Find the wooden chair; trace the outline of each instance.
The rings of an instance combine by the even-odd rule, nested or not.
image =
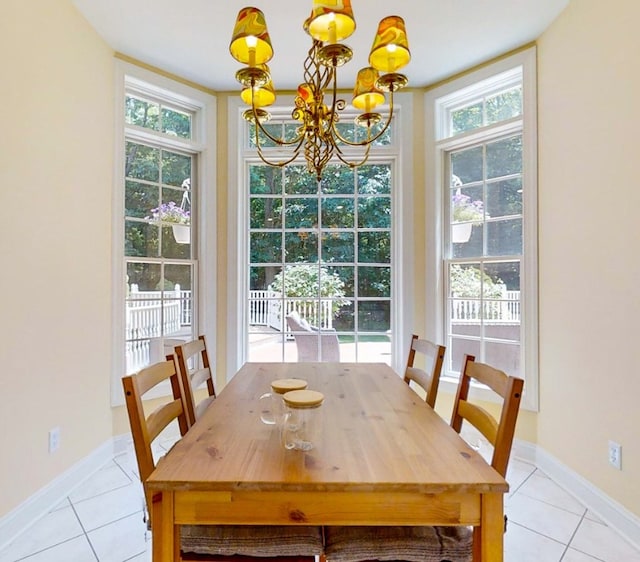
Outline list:
[[[174,350],[176,358],[184,392],[187,418],[191,427],[216,397],[215,388],[204,335],[200,335],[198,339],[176,346]],[[195,391],[206,384],[208,396],[196,403],[195,396]],[[191,361],[192,368],[188,367]]]
[[[473,539],[477,530],[469,527],[325,527],[325,555],[328,562],[355,562],[381,560],[401,560],[409,562],[469,562],[473,559],[479,559],[479,552],[475,551],[479,542]],[[524,381],[485,364],[475,362],[475,356],[465,355],[451,421],[452,428],[459,433],[464,419],[476,427],[493,446],[492,467],[505,477],[512,445]],[[471,379],[490,387],[502,400],[501,412],[498,421],[482,407],[469,401],[468,397]]]
[[[315,556],[322,554],[322,531],[321,527],[301,526],[268,526],[236,525],[222,526],[186,525],[181,527],[181,560],[186,561],[204,560],[221,562],[231,560],[239,562],[314,562]],[[123,385],[130,424],[141,481],[143,485],[148,513],[152,514],[161,504],[145,483],[155,468],[152,447],[153,442],[168,425],[177,420],[181,435],[185,435],[189,428],[181,380],[174,357],[170,356],[168,360],[143,369],[136,374],[123,377]],[[170,380],[173,397],[146,416],[143,407],[143,396],[154,387],[166,380]],[[149,528],[153,529],[153,519],[147,519]]]
[[[321,329],[310,325],[294,311],[289,314],[286,318],[289,328],[293,334],[296,344],[298,355],[298,362],[340,362],[340,357],[339,340],[335,329]]]
[[[411,386],[411,381],[420,386],[426,393],[425,400],[433,409],[435,406],[441,372],[443,364],[446,347],[436,344],[428,340],[420,339],[419,336],[414,334],[412,338],[404,377],[404,381]],[[416,352],[425,356],[426,366],[425,370],[414,367],[414,363]]]

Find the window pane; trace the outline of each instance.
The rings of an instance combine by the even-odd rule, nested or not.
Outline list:
[[[125,167],[125,177],[156,182],[159,181],[159,172],[160,150],[136,143],[130,142],[126,142]]]
[[[262,165],[253,165],[249,167],[250,194],[282,194],[282,170]]]
[[[127,180],[125,183],[125,215],[129,217],[144,218],[150,216],[150,210],[159,205],[159,193],[157,185],[152,185],[135,181]]]
[[[372,195],[381,194],[391,194],[391,166],[387,164],[382,165],[364,165],[357,168],[358,194],[368,194]]]
[[[358,258],[360,262],[371,263],[390,263],[391,253],[391,249],[390,232],[360,232],[358,236]]]
[[[275,277],[283,270],[280,266],[263,266],[258,267],[250,267],[250,287],[252,291],[267,291],[273,282]],[[273,295],[263,295],[266,296],[275,296]]]
[[[464,108],[460,109],[451,112],[451,133],[452,135],[477,128],[482,126],[482,102],[479,102]]]
[[[358,288],[360,296],[369,297],[391,297],[391,267],[358,267]]]
[[[342,282],[343,291],[345,296],[350,297],[354,297],[354,267],[340,266],[334,266],[330,267],[326,267],[329,274],[337,276]]]
[[[482,284],[488,279],[482,274],[480,263],[471,263],[467,264],[450,264],[449,277],[450,293],[452,297],[479,298],[482,293]]]
[[[386,332],[390,330],[390,313],[391,305],[390,301],[364,301],[359,303],[358,318],[358,331]]]
[[[317,182],[314,176],[308,172],[306,166],[294,165],[290,165],[284,168],[284,178],[285,192],[288,194],[315,194],[318,190]]]
[[[478,146],[472,148],[452,153],[451,156],[451,186],[455,187],[469,183],[482,181],[483,177],[483,146]]]
[[[506,255],[522,255],[522,223],[521,219],[514,219],[512,220],[503,220],[492,222],[486,224],[487,240],[487,255],[491,256]]]
[[[131,221],[125,220],[125,256],[157,257],[159,252],[159,226],[145,222]]]
[[[166,108],[162,108],[162,132],[172,135],[184,138],[191,138],[191,114]]]
[[[488,215],[493,218],[514,215],[521,215],[523,210],[522,203],[522,179],[519,177],[513,179],[489,183],[487,184],[486,209]]]
[[[355,234],[351,232],[337,232],[322,235],[322,262],[354,262],[355,250],[354,244]]]
[[[322,228],[352,228],[354,224],[354,200],[351,198],[333,197],[331,198],[322,198]]]
[[[318,242],[316,233],[309,232],[285,233],[285,250],[286,262],[313,262],[317,261],[318,253]]]
[[[490,143],[486,145],[487,171],[486,177],[489,179],[522,172],[522,148],[521,135]]]
[[[334,328],[340,332],[351,332],[355,331],[355,325],[354,304],[352,300],[346,304],[342,305],[336,313],[334,320]]]
[[[391,228],[391,201],[390,197],[360,197],[358,207],[358,226],[361,228]]]
[[[162,183],[174,186],[180,186],[185,188],[189,188],[189,182],[185,183],[191,176],[191,167],[192,157],[164,150],[162,152]]]
[[[446,357],[448,358],[450,369],[453,373],[460,373],[465,354],[472,355],[477,358],[481,358],[481,346],[480,341],[451,337],[449,347],[447,350]],[[476,327],[469,327],[468,331],[477,331],[480,329]],[[451,353],[449,353],[449,348],[451,349]]]
[[[515,333],[511,334],[516,336],[516,344],[500,343],[488,341],[485,346],[485,352],[486,362],[498,369],[502,370],[508,374],[513,376],[522,377],[520,362],[521,349],[519,344],[520,336],[519,338],[520,326],[513,326],[509,328]]]
[[[323,173],[321,185],[322,192],[326,194],[353,194],[355,189],[354,178],[354,171],[346,166],[342,165],[327,165]]]
[[[282,224],[282,207],[283,203],[281,198],[250,198],[250,228],[281,228]]]
[[[521,115],[522,111],[522,89],[519,87],[496,95],[486,100],[486,124],[492,124]]]
[[[291,198],[285,200],[284,206],[285,228],[310,228],[317,227],[318,221],[318,202],[317,198]]]
[[[125,99],[125,123],[142,127],[157,131],[159,127],[159,105],[133,96],[127,95]]]
[[[250,236],[250,261],[253,263],[269,263],[281,261],[282,255],[282,238],[280,232],[269,233],[259,232],[253,232]]]

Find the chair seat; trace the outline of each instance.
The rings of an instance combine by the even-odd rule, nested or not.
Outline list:
[[[321,555],[323,551],[322,527],[304,526],[268,526],[234,525],[207,526],[197,525],[186,525],[181,527],[181,550],[185,552],[201,554],[230,556],[237,555],[263,557],[272,557],[291,556],[295,557]]]
[[[325,527],[325,555],[328,562],[359,562],[371,560],[390,561],[400,560],[411,562],[470,562],[472,557],[473,531],[470,527],[386,526],[377,527],[346,526]]]

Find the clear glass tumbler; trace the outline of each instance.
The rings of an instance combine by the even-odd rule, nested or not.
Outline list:
[[[304,390],[307,386],[307,382],[301,379],[289,378],[287,379],[280,379],[272,381],[271,386],[271,392],[263,394],[260,398],[261,405],[260,416],[263,423],[270,425],[277,425],[281,426],[285,412],[283,397],[286,392],[297,390]]]
[[[319,392],[311,390],[297,390],[288,392],[284,396],[285,412],[282,429],[282,438],[285,449],[294,450],[308,451],[317,446],[322,426],[322,410],[321,406],[325,396]]]

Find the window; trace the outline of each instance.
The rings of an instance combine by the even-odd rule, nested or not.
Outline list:
[[[294,312],[312,329],[335,330],[339,343],[341,361],[381,361],[397,367],[404,359],[406,345],[402,345],[405,318],[400,315],[402,302],[398,295],[405,293],[408,280],[400,274],[403,251],[411,245],[406,242],[405,229],[411,229],[411,219],[402,220],[407,212],[402,202],[411,200],[401,188],[411,153],[400,159],[405,124],[401,116],[372,149],[368,162],[354,170],[339,162],[328,164],[319,186],[302,161],[280,168],[268,167],[257,158],[251,126],[239,119],[241,108],[239,104],[230,108],[230,119],[238,123],[237,136],[231,140],[241,148],[238,164],[237,219],[238,238],[234,254],[237,258],[238,291],[236,296],[241,312],[237,318],[238,348],[230,352],[239,365],[246,361],[297,361],[297,347],[285,317]],[[270,110],[274,117],[268,124],[273,135],[287,134],[291,125],[290,110],[283,107]],[[347,115],[341,122],[341,134],[353,139],[358,132]],[[406,99],[399,110],[399,115],[409,111]],[[324,339],[315,330],[320,348]]]
[[[432,213],[440,211],[442,231],[430,233],[435,255],[440,256],[439,265],[431,271],[433,286],[443,287],[432,316],[442,322],[433,328],[447,344],[447,359],[444,375],[458,378],[464,354],[469,354],[510,374],[525,378],[525,406],[537,408],[537,335],[536,202],[537,198],[535,148],[535,49],[518,54],[427,93],[427,118],[432,118],[431,135],[428,157],[431,161]]]
[[[119,377],[163,359],[178,344],[192,339],[200,333],[204,323],[199,321],[203,308],[200,297],[202,279],[207,276],[209,265],[201,272],[202,255],[199,235],[204,232],[199,220],[212,200],[204,195],[207,178],[212,179],[211,166],[205,155],[204,140],[210,124],[212,98],[131,66],[121,64],[120,100],[121,132],[118,136],[116,177],[117,185],[114,195],[114,247],[119,254],[118,263],[114,263],[114,285],[116,289],[114,336],[115,377],[118,381],[113,390],[113,403],[122,403]]]

